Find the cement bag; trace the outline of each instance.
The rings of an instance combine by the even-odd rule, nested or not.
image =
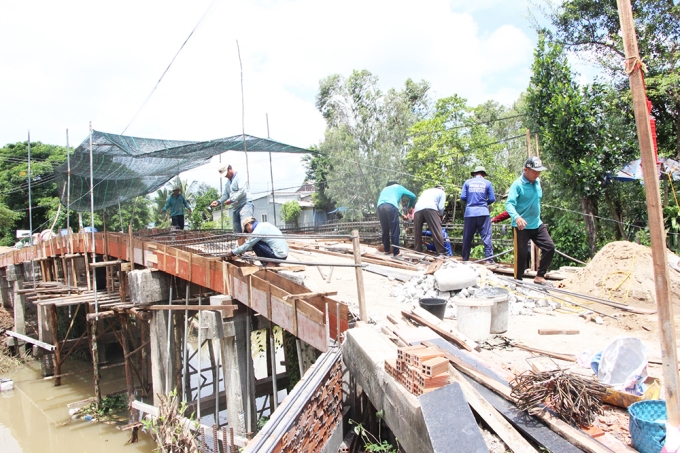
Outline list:
[[[457,267],[440,269],[434,273],[437,286],[440,292],[455,291],[472,286],[477,285],[477,273],[471,266],[459,266]]]
[[[602,353],[597,373],[598,380],[604,384],[611,385],[615,390],[624,391],[637,395],[643,395],[642,384],[647,376],[647,347],[637,338],[621,336],[614,339],[610,344],[606,346]]]

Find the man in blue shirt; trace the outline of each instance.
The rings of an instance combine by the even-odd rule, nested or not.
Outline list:
[[[248,186],[246,175],[234,170],[231,165],[226,165],[219,169],[220,176],[227,178],[229,182],[225,187],[222,197],[218,200],[213,201],[210,206],[216,207],[222,204],[230,205],[232,209],[233,231],[236,233],[242,233],[242,219],[254,216],[254,208]]]
[[[491,225],[489,205],[495,202],[495,196],[492,184],[485,178],[487,174],[484,166],[477,166],[471,173],[472,178],[465,181],[461,194],[460,199],[466,203],[466,207],[464,215],[464,220],[462,254],[462,260],[466,262],[469,258],[472,243],[475,233],[479,232],[484,246],[485,256],[488,262],[493,262],[490,257],[493,256]]]
[[[420,196],[415,206],[414,223],[414,235],[415,249],[418,253],[422,251],[422,232],[423,224],[427,222],[428,228],[431,232],[435,248],[438,254],[445,255],[448,253],[444,243],[441,221],[443,217],[446,197],[443,187],[440,185],[434,188],[426,189]]]
[[[255,218],[251,217],[244,217],[242,223],[242,229],[249,234],[273,236],[281,236],[280,238],[276,237],[249,237],[246,242],[235,249],[231,250],[227,253],[228,257],[239,255],[251,249],[258,257],[286,260],[289,252],[289,247],[280,230],[275,226],[266,222],[257,222]],[[266,267],[274,267],[279,266],[279,263],[267,262],[261,262]]]
[[[167,199],[162,211],[170,211],[170,214],[172,222],[172,226],[180,230],[184,230],[184,208],[186,207],[189,213],[191,213],[191,207],[181,193],[181,187],[175,187],[172,194]]]
[[[383,248],[385,254],[391,253],[396,257],[399,253],[399,237],[400,233],[399,212],[402,197],[406,196],[409,200],[407,208],[413,207],[416,202],[416,196],[412,193],[396,182],[390,181],[382,191],[381,191],[377,205],[378,215],[381,227]]]
[[[523,277],[526,267],[528,250],[524,245],[529,239],[542,251],[538,271],[533,283],[546,284],[545,276],[554,255],[555,247],[546,227],[540,219],[540,203],[542,196],[542,190],[540,182],[540,172],[547,170],[542,164],[540,157],[532,156],[525,161],[522,175],[511,185],[506,203],[506,209],[512,220],[514,236],[514,249],[515,257],[514,277],[520,281]]]

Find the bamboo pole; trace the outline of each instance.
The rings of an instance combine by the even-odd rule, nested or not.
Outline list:
[[[680,425],[680,396],[678,392],[678,367],[676,343],[674,332],[674,315],[670,297],[670,286],[669,271],[665,241],[666,237],[661,207],[660,192],[656,158],[654,151],[642,67],[638,49],[631,4],[629,0],[617,0],[626,60],[626,67],[629,77],[641,156],[642,168],[648,209],[649,227],[652,246],[652,254],[657,303],[662,360],[663,382],[666,400],[668,423],[673,426]]]

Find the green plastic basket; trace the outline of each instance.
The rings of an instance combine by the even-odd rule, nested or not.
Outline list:
[[[666,405],[665,401],[657,400],[647,400],[632,404],[628,409],[630,415],[629,422],[629,429],[632,440],[633,447],[641,453],[660,453],[663,447],[666,435],[666,428],[665,423],[667,419]]]

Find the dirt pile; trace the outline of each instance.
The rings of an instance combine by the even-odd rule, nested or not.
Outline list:
[[[619,241],[608,244],[599,251],[588,265],[562,282],[560,286],[570,290],[614,301],[636,305],[656,305],[653,267],[652,263],[651,248],[627,241]],[[671,267],[670,273],[672,300],[676,305],[680,305],[680,273]]]

